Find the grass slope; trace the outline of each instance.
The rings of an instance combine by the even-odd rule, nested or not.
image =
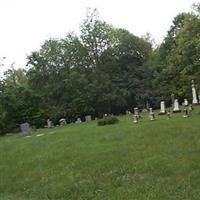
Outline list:
[[[157,116],[156,121],[150,122],[146,113],[138,124],[133,124],[131,116],[121,116],[119,124],[101,127],[97,126],[95,121],[78,125],[72,124],[65,127],[60,127],[52,129],[43,129],[38,131],[30,138],[25,138],[18,135],[0,138],[0,200],[36,200],[59,199],[76,200],[80,199],[105,200],[123,200],[121,199],[145,200],[150,199],[163,200],[167,199],[172,200],[197,200],[200,196],[200,108],[196,107],[191,117],[186,119],[180,114],[174,114],[170,120],[167,120],[165,116]],[[43,137],[37,137],[34,135],[44,133]]]

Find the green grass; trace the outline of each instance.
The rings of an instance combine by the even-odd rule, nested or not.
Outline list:
[[[157,116],[156,121],[150,122],[146,113],[138,124],[133,124],[131,116],[121,116],[119,124],[104,126],[98,126],[96,121],[79,124],[81,125],[72,124],[65,127],[60,127],[52,129],[42,129],[33,134],[31,138],[22,137],[18,134],[14,136],[6,136],[0,138],[0,200],[46,200],[50,199],[54,200],[58,199],[75,200],[130,200],[163,200],[167,199],[172,200],[200,200],[200,107],[196,107],[192,114],[192,116],[186,119],[180,114],[174,114],[170,120],[167,120],[165,116]],[[41,137],[36,137],[36,134],[45,134]]]

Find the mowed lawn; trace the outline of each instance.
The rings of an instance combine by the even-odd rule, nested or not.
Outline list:
[[[200,107],[196,107],[189,118],[183,118],[181,113],[172,115],[171,119],[167,121],[166,116],[160,116],[156,115],[156,121],[150,122],[146,113],[143,115],[141,121],[137,124],[133,124],[131,116],[119,116],[120,122],[116,125],[110,125],[102,127],[98,126],[96,121],[89,122],[78,125],[74,124],[67,125],[66,127],[59,127],[52,129],[42,129],[32,134],[31,138],[22,137],[18,134],[14,136],[8,136],[0,137],[0,200],[66,200],[133,200],[178,200],[200,200]],[[36,134],[45,134],[40,137],[36,137]]]

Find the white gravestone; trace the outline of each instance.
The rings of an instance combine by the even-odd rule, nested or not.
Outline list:
[[[138,116],[137,115],[133,115],[133,121],[134,123],[138,123]]]
[[[194,104],[198,104],[197,96],[195,87],[194,80],[192,80],[192,93],[193,99],[192,103]]]
[[[77,118],[77,121],[74,123],[79,124],[82,122],[80,118]]]
[[[180,109],[178,99],[175,99],[173,108],[173,112],[180,112]]]
[[[160,104],[160,114],[166,114],[165,105],[165,101],[161,101]]]
[[[184,106],[188,106],[188,100],[186,99],[184,99]]]

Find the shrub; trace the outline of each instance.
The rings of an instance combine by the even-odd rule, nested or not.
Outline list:
[[[103,119],[98,120],[98,125],[101,126],[112,124],[115,124],[119,122],[119,119],[113,116],[104,116]]]

